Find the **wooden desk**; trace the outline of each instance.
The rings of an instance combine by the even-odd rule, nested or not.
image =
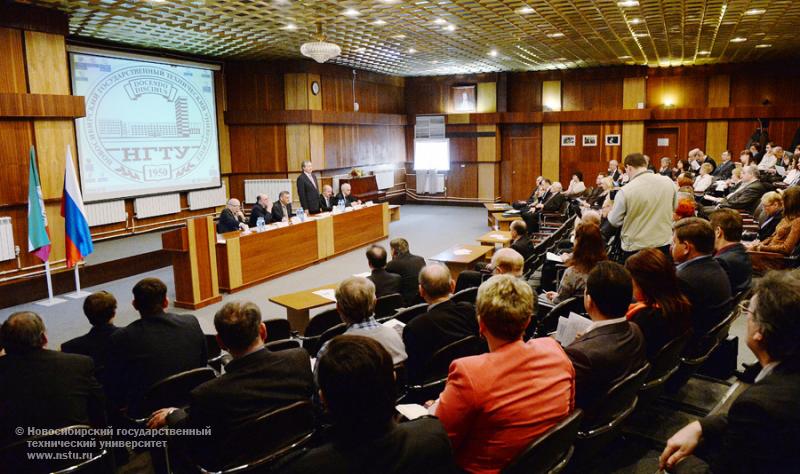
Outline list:
[[[511,231],[490,231],[475,239],[483,246],[491,246],[493,250],[486,254],[486,258],[491,257],[497,244],[499,244],[504,247],[508,247],[511,242]]]
[[[389,218],[388,203],[381,204],[333,215],[333,254],[336,255],[384,238],[388,236],[388,228]]]
[[[276,296],[269,298],[270,301],[286,308],[288,320],[292,330],[298,331],[302,334],[305,330],[309,321],[309,310],[315,308],[336,303],[313,292],[323,289],[335,289],[338,284],[330,284],[323,286],[298,292]]]
[[[429,260],[438,261],[447,265],[450,270],[452,278],[455,280],[461,272],[470,268],[478,261],[484,258],[488,252],[492,251],[493,247],[486,246],[464,245],[457,245],[429,258]],[[461,249],[469,250],[470,253],[463,255],[458,255],[454,252]]]
[[[497,225],[499,230],[504,231],[509,231],[511,222],[522,219],[520,215],[518,214],[512,216],[506,217],[498,213],[493,216],[494,221]]]
[[[390,221],[392,222],[399,221],[400,219],[400,205],[389,205]]]
[[[173,303],[177,307],[192,309],[197,309],[221,301],[217,279],[217,263],[214,251],[215,228],[213,218],[208,216],[186,220],[186,227],[179,228],[162,234],[162,247],[171,257],[174,277],[175,299]]]
[[[504,212],[507,210],[512,208],[509,204],[503,203],[484,203],[484,206],[487,211],[487,225],[491,227],[494,225],[494,218],[493,218],[495,214]]]

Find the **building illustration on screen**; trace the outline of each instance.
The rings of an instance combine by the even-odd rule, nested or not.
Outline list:
[[[173,122],[129,122],[122,120],[103,120],[98,123],[98,130],[101,138],[106,139],[135,137],[140,138],[150,137],[155,138],[187,138],[200,135],[202,124],[198,122],[190,123],[187,101],[186,97],[178,97],[175,101],[175,114]]]

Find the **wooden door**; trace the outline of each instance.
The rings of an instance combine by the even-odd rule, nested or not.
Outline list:
[[[541,173],[541,127],[514,125],[508,127],[503,131],[502,138],[503,142],[501,170],[501,183],[502,197],[504,201],[524,200],[528,198],[535,184],[536,177]]]
[[[674,165],[677,159],[678,143],[678,128],[648,128],[646,131],[645,146],[645,152],[650,158],[652,163],[656,168],[660,168],[660,160],[664,157],[669,157]]]

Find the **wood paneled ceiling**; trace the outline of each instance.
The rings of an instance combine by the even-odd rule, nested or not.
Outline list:
[[[156,48],[225,59],[257,59],[300,58],[299,46],[312,38],[317,23],[321,23],[328,40],[342,46],[342,55],[331,62],[352,67],[403,76],[556,69],[622,64],[669,66],[764,60],[797,59],[800,55],[800,36],[793,30],[800,22],[800,0],[558,0],[532,1],[464,0],[345,0],[32,0],[34,4],[58,8],[70,14],[70,31],[73,36],[113,41],[139,47]]]

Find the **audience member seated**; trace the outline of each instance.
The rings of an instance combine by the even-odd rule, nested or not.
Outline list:
[[[745,389],[734,401],[726,413],[713,414],[687,425],[670,438],[660,458],[660,467],[676,474],[705,472],[724,473],[768,473],[791,472],[800,464],[800,356],[798,349],[800,338],[800,275],[796,272],[771,272],[757,282],[754,293],[745,312],[747,316],[747,345],[755,355],[761,367],[754,384]]]
[[[390,241],[390,247],[392,258],[386,265],[386,271],[392,273],[400,275],[401,279],[400,290],[406,305],[410,306],[421,302],[418,290],[418,280],[420,271],[425,265],[425,258],[410,253],[408,241],[402,238],[397,238]]]
[[[752,265],[750,257],[741,241],[743,229],[741,216],[737,211],[730,209],[721,209],[712,213],[710,217],[710,223],[715,237],[714,246],[715,251],[714,258],[722,267],[728,276],[732,293],[737,294],[750,288],[752,275]]]
[[[492,275],[510,274],[528,283],[535,292],[534,285],[532,281],[525,280],[523,275],[524,271],[524,260],[520,254],[515,250],[511,248],[501,248],[494,253],[490,264],[480,271],[465,270],[460,273],[456,285],[456,291],[479,286],[484,280]]]
[[[773,150],[771,150],[765,154],[759,162],[757,167],[759,171],[768,172],[771,170],[773,171],[778,161],[778,159]]]
[[[334,338],[328,346],[328,350],[319,359],[317,376],[321,400],[333,425],[326,443],[307,452],[280,472],[301,474],[314,473],[337,474],[366,473],[406,474],[419,473],[446,474],[454,471],[452,452],[446,433],[439,420],[429,417],[419,418],[413,421],[398,424],[394,421],[396,393],[392,358],[380,344],[366,337],[345,335]]]
[[[673,214],[673,220],[678,221],[684,218],[691,217],[695,217],[696,211],[696,203],[694,199],[680,199],[676,208]]]
[[[454,302],[450,299],[455,288],[455,284],[447,267],[438,263],[430,263],[419,272],[419,293],[428,305],[428,312],[411,320],[405,327],[402,335],[408,357],[406,365],[409,382],[419,382],[424,373],[425,365],[436,351],[451,343],[472,335],[478,336],[478,327],[473,304],[466,302]]]
[[[656,249],[644,249],[631,256],[625,263],[625,267],[632,276],[634,302],[628,309],[626,316],[628,320],[637,324],[643,334],[646,346],[647,358],[652,361],[658,351],[671,341],[691,329],[690,317],[691,307],[687,298],[680,292],[674,265],[664,253]]]
[[[694,193],[694,182],[696,178],[695,174],[689,171],[687,172],[683,172],[679,174],[676,180],[676,184],[677,184],[679,188],[687,188],[691,189],[693,195]]]
[[[718,179],[725,180],[730,178],[735,165],[731,158],[731,153],[727,150],[721,153],[721,157],[722,163],[714,170],[713,174],[714,178]]]
[[[326,184],[327,185],[323,185],[322,192],[319,197],[319,204],[320,212],[331,212],[336,204],[333,194],[332,187]]]
[[[679,159],[676,161],[676,165],[673,169],[673,179],[677,179],[678,176],[686,172],[691,172],[691,167],[687,159]]]
[[[527,260],[533,253],[533,244],[530,239],[527,230],[527,226],[524,221],[517,220],[510,223],[510,230],[511,242],[510,247],[519,253],[523,258],[523,260]]]
[[[787,168],[785,178],[784,176],[783,183],[787,186],[791,186],[795,185],[800,184],[800,156],[799,158],[796,152],[792,159],[790,166]]]
[[[692,314],[691,319],[695,338],[701,337],[727,314],[721,306],[731,298],[731,286],[727,275],[719,262],[712,257],[714,250],[714,232],[708,221],[698,218],[687,218],[675,223],[671,252],[674,262],[678,264],[676,273],[681,291],[688,299],[692,306]]]
[[[713,168],[711,164],[707,163],[703,163],[700,168],[699,173],[694,182],[693,187],[695,193],[705,193],[708,188],[710,187],[713,182],[714,178],[711,173]]]
[[[497,473],[533,440],[572,412],[575,392],[573,368],[563,350],[553,338],[540,338],[522,342],[522,336],[531,316],[533,294],[528,285],[513,276],[499,275],[491,278],[479,288],[476,307],[480,332],[487,340],[490,353],[458,359],[451,364],[446,386],[435,406],[435,412],[448,432],[458,466],[465,471],[473,473]]]
[[[19,439],[29,437],[28,428],[58,428],[78,424],[85,424],[100,428],[105,426],[105,411],[103,389],[94,376],[94,365],[91,358],[83,355],[69,354],[46,349],[48,340],[44,323],[36,313],[26,311],[11,314],[0,328],[0,341],[8,354],[0,358],[0,440],[0,447]]]
[[[780,193],[771,190],[762,196],[761,201],[762,212],[760,217],[759,229],[757,239],[762,241],[773,235],[779,223],[783,218],[783,199]]]
[[[236,428],[268,411],[302,400],[310,400],[314,390],[314,385],[308,352],[301,348],[272,352],[265,348],[267,333],[258,306],[250,302],[228,302],[215,314],[214,320],[219,346],[230,353],[234,359],[225,366],[225,373],[219,377],[204,383],[192,390],[190,406],[185,410],[173,407],[161,409],[153,413],[148,422],[148,427],[154,429],[168,425],[173,428],[201,429],[209,427],[211,435],[193,437],[190,446],[193,461],[207,468],[220,468],[233,460],[231,456],[235,454],[221,451],[224,441]]]
[[[374,285],[369,279],[358,277],[348,277],[341,282],[335,291],[336,303],[336,308],[343,322],[348,325],[345,334],[365,336],[376,340],[381,343],[391,356],[394,364],[398,364],[405,361],[407,357],[402,339],[394,329],[385,326],[377,322],[374,317],[374,311],[376,299]],[[321,355],[325,353],[328,343],[326,342],[318,353],[318,362]]]
[[[107,359],[110,338],[119,328],[114,325],[113,321],[116,314],[117,302],[114,296],[106,291],[99,291],[87,296],[83,305],[83,311],[93,328],[86,334],[63,343],[61,347],[62,352],[85,355],[93,359],[98,376],[107,367]]]
[[[742,173],[742,180],[738,187],[723,198],[705,195],[704,200],[719,203],[715,206],[709,206],[704,209],[705,215],[709,214],[718,208],[730,208],[750,213],[754,211],[760,201],[761,196],[767,191],[767,187],[758,179],[758,171],[755,165],[744,166]]]
[[[147,390],[155,383],[169,376],[185,371],[206,366],[208,357],[205,337],[197,319],[192,315],[165,313],[168,304],[167,289],[163,282],[155,278],[144,278],[133,287],[133,306],[139,313],[141,318],[118,330],[110,337],[106,379],[108,383],[106,391],[116,408],[126,408],[129,416],[145,415],[139,412],[139,404]]]
[[[223,209],[219,216],[216,226],[216,232],[220,234],[240,230],[247,230],[248,226],[245,222],[245,218],[241,209],[241,205],[238,199],[233,198],[228,200],[225,209]]]
[[[565,262],[566,268],[559,284],[557,292],[552,291],[544,293],[540,299],[543,304],[556,304],[568,298],[582,294],[588,274],[595,265],[607,258],[604,242],[598,226],[593,224],[586,224],[577,227],[575,237],[575,243],[572,254]]]
[[[535,204],[539,202],[541,198],[549,189],[551,182],[539,175],[536,180],[536,184],[527,201],[520,200],[512,202],[512,207],[515,209],[522,209]]]
[[[554,213],[560,212],[567,200],[566,196],[564,195],[561,183],[556,182],[551,185],[546,197],[546,201],[542,201],[521,211],[520,215],[523,219],[529,232],[537,232],[539,228],[539,212]]]
[[[336,195],[335,200],[337,203],[342,200],[344,201],[345,207],[351,207],[353,203],[357,204],[361,204],[361,201],[354,197],[351,193],[351,186],[349,183],[345,183],[340,186],[340,192]]]
[[[262,218],[264,224],[269,224],[272,219],[273,204],[267,195],[259,194],[257,197],[256,204],[252,207],[248,223],[249,227],[253,228],[257,227],[259,218]]]
[[[387,264],[387,252],[382,246],[376,245],[372,245],[367,250],[366,255],[371,274],[367,277],[375,286],[376,297],[380,297],[391,294],[398,293],[401,291],[401,276],[397,274],[388,272],[385,268]]]
[[[800,241],[800,187],[790,187],[783,191],[782,197],[783,205],[783,217],[777,225],[774,234],[762,241],[756,241],[748,246],[749,250],[765,252],[772,252],[787,255],[791,254]]]
[[[583,181],[583,173],[580,171],[575,171],[572,176],[569,184],[567,189],[564,193],[566,197],[570,197],[572,198],[577,197],[583,195],[586,190],[586,187]]]
[[[623,267],[616,263],[605,261],[597,264],[587,277],[584,299],[585,308],[593,322],[584,333],[565,349],[574,367],[576,380],[576,406],[590,411],[612,386],[640,368],[645,363],[646,351],[644,338],[638,326],[628,321],[625,317],[633,294],[631,276]]]
[[[278,202],[273,205],[272,214],[272,222],[288,222],[292,216],[292,206],[290,193],[287,191],[280,191]]]
[[[660,162],[661,166],[658,173],[671,179],[673,179],[675,175],[672,167],[672,163],[670,157],[662,157]]]
[[[748,164],[758,164],[763,156],[763,152],[761,150],[761,146],[759,142],[755,141],[751,143],[748,149],[742,152],[743,155],[745,151],[748,153]],[[740,160],[741,162],[741,155]]]
[[[596,179],[595,185],[584,197],[581,203],[582,206],[587,207],[593,207],[596,205],[601,205],[602,201],[605,197],[603,194],[605,190],[602,185],[602,182],[605,177],[604,173],[599,173]],[[613,187],[613,182],[609,187]]]

